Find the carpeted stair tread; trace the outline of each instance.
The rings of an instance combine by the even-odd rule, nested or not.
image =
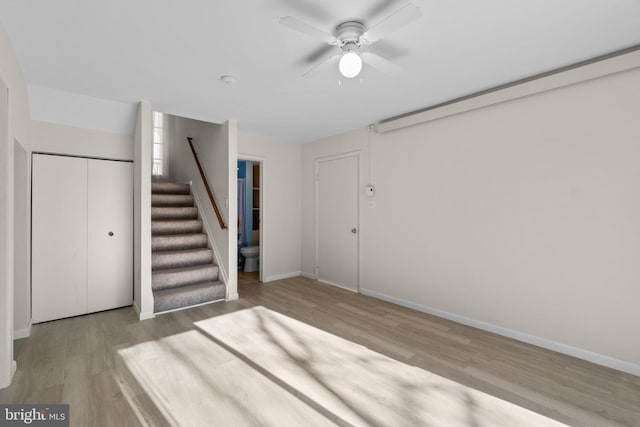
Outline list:
[[[223,300],[226,296],[226,288],[223,282],[213,281],[166,289],[153,291],[154,301],[154,312],[157,313],[165,311],[214,301]]]
[[[206,234],[200,233],[195,233],[193,234],[161,235],[152,236],[152,251],[154,254],[164,251],[174,251],[201,248],[207,248],[208,240]]]
[[[151,227],[153,235],[189,234],[200,233],[202,230],[202,220],[168,220],[166,221],[152,221]]]
[[[187,183],[175,183],[163,182],[161,183],[152,183],[152,194],[190,194],[190,185]]]
[[[196,207],[180,206],[182,207],[152,207],[152,220],[181,220],[198,219],[198,211]]]
[[[152,199],[152,207],[156,207],[171,206],[175,207],[180,206],[194,206],[194,200],[192,194],[152,194],[151,201]]]
[[[195,249],[175,251],[156,252],[152,254],[152,270],[156,271],[191,266],[211,264],[213,263],[213,253],[211,249],[205,248],[201,248],[199,249]]]
[[[201,282],[218,280],[218,267],[212,264],[207,265],[193,266],[176,268],[159,270],[152,272],[152,290],[156,290],[182,286]]]
[[[213,252],[208,246],[208,237],[203,231],[202,221],[198,217],[198,211],[191,193],[190,184],[168,183],[152,183],[152,289],[154,297],[154,313],[189,307],[193,305],[222,300],[226,297],[226,285],[219,281],[219,269],[214,263]]]

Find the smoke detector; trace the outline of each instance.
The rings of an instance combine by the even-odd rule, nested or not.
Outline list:
[[[225,84],[228,85],[233,85],[237,83],[237,78],[231,75],[223,75],[220,77],[220,81]]]

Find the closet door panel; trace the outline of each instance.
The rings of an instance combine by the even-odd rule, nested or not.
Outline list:
[[[87,312],[87,159],[46,155],[34,155],[32,169],[32,304],[34,323],[83,314]]]
[[[93,160],[89,159],[88,218],[88,311],[92,312],[131,305],[133,298],[133,164],[128,162]]]

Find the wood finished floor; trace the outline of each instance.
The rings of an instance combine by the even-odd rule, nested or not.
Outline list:
[[[462,325],[300,277],[265,284],[257,283],[256,276],[239,273],[239,301],[216,303],[164,315],[142,322],[137,321],[132,307],[35,325],[29,338],[15,341],[15,352],[18,368],[12,386],[0,391],[0,403],[69,403],[71,407],[71,426],[137,426],[143,418],[151,425],[167,425],[172,423],[160,413],[143,387],[123,388],[117,350],[194,331],[193,322],[255,306],[263,306],[359,344],[397,360],[432,372],[462,384],[479,390],[572,426],[640,426],[640,378]]]

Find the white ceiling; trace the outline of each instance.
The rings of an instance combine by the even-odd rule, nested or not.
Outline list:
[[[338,81],[337,66],[323,69],[311,78],[300,77],[314,62],[304,61],[324,45],[278,24],[279,17],[291,15],[330,33],[339,22],[356,18],[370,27],[408,1],[323,0],[173,0],[0,0],[0,19],[13,44],[30,85],[126,103],[150,100],[154,109],[178,115],[216,122],[237,119],[241,130],[298,143],[307,142],[543,72],[640,44],[640,0],[411,0],[422,9],[422,18],[370,47],[403,68],[402,73],[389,77],[365,66],[361,79]],[[228,87],[217,79],[225,73],[238,77],[238,84]]]

